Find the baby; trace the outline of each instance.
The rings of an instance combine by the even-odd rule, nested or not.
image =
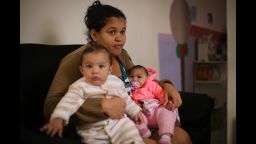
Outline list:
[[[102,98],[107,98],[111,97],[116,96],[120,97],[124,99],[126,103],[126,107],[125,109],[127,114],[136,121],[140,122],[144,119],[142,117],[141,108],[137,104],[132,101],[130,96],[127,94],[127,90],[125,89],[123,81],[117,77],[111,74],[112,66],[112,57],[106,48],[100,45],[93,45],[85,49],[82,54],[80,60],[80,71],[83,77],[71,84],[68,91],[65,95],[60,101],[57,105],[51,116],[50,121],[46,124],[39,130],[46,131],[49,135],[53,136],[57,133],[61,138],[64,125],[68,124],[70,116],[75,113],[81,122],[77,127],[77,132],[82,138],[82,143],[88,143],[93,144],[98,143],[103,144],[107,143],[122,144],[144,144],[144,143],[133,121],[129,119],[126,115],[120,119],[110,119],[110,118],[94,123],[83,123],[84,115],[76,110],[83,108],[83,104],[87,99]]]
[[[129,70],[129,79],[131,82],[131,98],[138,104],[142,107],[143,111],[143,122],[139,124],[137,122],[136,126],[138,127],[140,134],[143,138],[149,137],[151,134],[149,128],[159,128],[158,132],[160,137],[159,144],[170,144],[171,138],[174,133],[175,124],[179,124],[179,117],[177,108],[171,111],[167,110],[164,106],[166,101],[164,90],[155,80],[157,74],[156,70],[150,68],[146,68],[140,65],[136,65]]]

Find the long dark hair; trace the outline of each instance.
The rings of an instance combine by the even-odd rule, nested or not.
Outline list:
[[[88,7],[85,15],[84,20],[86,26],[88,30],[87,35],[89,39],[87,39],[92,41],[92,39],[89,33],[91,31],[89,30],[95,29],[96,32],[99,32],[106,24],[107,19],[111,17],[124,18],[126,21],[126,16],[124,15],[122,11],[112,6],[108,5],[104,5],[98,0],[96,0],[92,5]]]

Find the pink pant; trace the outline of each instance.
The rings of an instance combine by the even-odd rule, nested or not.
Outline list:
[[[140,124],[137,124],[137,127],[141,128],[149,126],[147,127],[152,128],[159,128],[158,132],[160,136],[163,134],[169,133],[173,135],[174,131],[175,124],[177,120],[179,121],[178,109],[174,109],[173,111],[170,111],[165,108],[162,106],[156,108],[151,112],[153,113],[149,115],[143,114],[143,116],[144,122]]]

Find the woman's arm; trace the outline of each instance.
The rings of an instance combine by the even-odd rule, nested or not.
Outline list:
[[[106,98],[102,99],[101,103],[102,109],[105,114],[112,119],[118,119],[122,118],[125,112],[125,108],[126,104],[124,100],[124,99],[115,96],[110,99],[108,99]]]
[[[172,110],[172,109],[180,107],[182,105],[182,101],[181,97],[179,93],[174,86],[169,80],[162,80],[158,81],[156,80],[154,81],[158,82],[159,85],[164,88],[165,91],[168,96],[169,101],[168,102],[166,106],[167,109]]]
[[[79,63],[80,55],[82,51],[85,47],[82,47],[70,53],[62,59],[57,71],[55,75],[50,88],[48,92],[47,96],[45,100],[44,107],[44,114],[47,121],[50,117],[50,116],[57,104],[60,100],[65,94],[67,92],[68,88],[71,84],[77,80],[82,77],[82,76],[79,70]]]
[[[169,83],[164,83],[163,86],[165,90],[167,93],[169,100],[166,106],[167,109],[172,110],[172,109],[180,107],[182,105],[182,101],[181,97],[179,93],[173,85]]]

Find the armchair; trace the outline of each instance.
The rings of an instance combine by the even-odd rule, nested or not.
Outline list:
[[[64,130],[64,138],[58,138],[56,137],[52,138],[40,132],[39,128],[44,124],[43,109],[44,100],[61,59],[63,57],[68,53],[80,47],[82,45],[55,45],[33,44],[20,44],[20,84],[21,82],[20,91],[20,139],[21,143],[28,144],[46,144],[50,143],[59,144],[81,144],[80,139],[74,131],[74,125],[68,125]],[[183,101],[183,105],[179,109],[181,121],[181,127],[186,130],[189,134],[193,143],[194,144],[210,144],[211,128],[210,119],[213,108],[213,99],[205,94],[201,94],[185,92],[180,92]]]

